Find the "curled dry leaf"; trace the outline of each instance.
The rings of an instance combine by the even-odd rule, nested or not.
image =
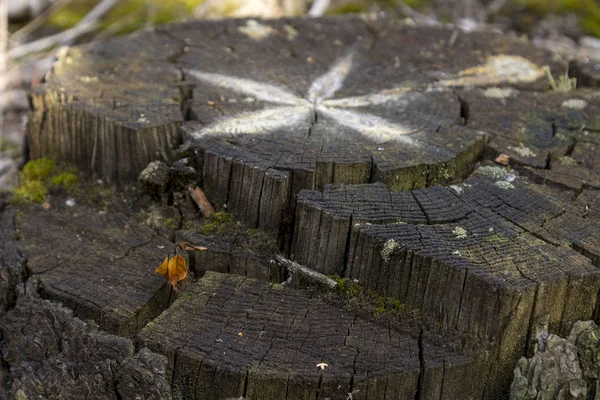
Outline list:
[[[176,286],[178,282],[184,280],[187,276],[187,265],[185,259],[179,255],[175,255],[174,257],[169,260],[167,256],[155,272],[165,277],[174,289],[177,290]]]
[[[509,165],[510,159],[510,158],[508,155],[504,154],[500,154],[495,160],[496,163],[506,166]]]
[[[156,273],[161,275],[167,277],[168,271],[168,261],[169,263],[168,255],[161,264],[155,271]]]
[[[203,251],[208,249],[205,247],[194,245],[187,242],[180,242],[179,244],[179,248],[183,251]]]

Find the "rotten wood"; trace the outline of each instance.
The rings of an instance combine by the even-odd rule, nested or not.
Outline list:
[[[202,213],[205,217],[209,217],[215,213],[215,209],[206,196],[202,190],[198,186],[194,187],[190,186],[187,188],[190,195]]]

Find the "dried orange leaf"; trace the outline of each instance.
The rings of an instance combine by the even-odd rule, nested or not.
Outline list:
[[[506,166],[509,165],[510,159],[510,158],[508,155],[504,154],[500,154],[495,160],[496,163]]]
[[[175,255],[168,263],[168,280],[171,285],[175,289],[178,282],[184,280],[187,275],[187,265],[185,259],[179,255]]]
[[[156,273],[161,275],[167,277],[168,269],[168,262],[169,264],[168,255],[161,264],[155,271]]]
[[[179,243],[179,248],[183,251],[195,251],[193,250],[200,251],[207,250],[207,248],[205,247],[194,245],[187,242],[183,242]]]

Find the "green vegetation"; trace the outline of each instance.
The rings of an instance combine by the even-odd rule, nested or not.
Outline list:
[[[99,29],[104,29],[117,23],[122,24],[120,31],[124,33],[133,31],[144,27],[146,23],[157,24],[163,24],[175,20],[179,18],[188,17],[197,5],[201,4],[203,0],[122,0],[112,9],[102,21]],[[97,4],[97,0],[73,0],[70,4],[53,15],[50,19],[50,23],[55,27],[62,29],[67,29],[74,26]]]
[[[549,66],[544,66],[543,70],[551,88],[553,91],[566,92],[576,89],[577,85],[577,78],[570,78],[568,75],[568,71],[560,75],[557,84],[551,73]]]
[[[78,186],[79,182],[77,174],[73,169],[69,171],[60,173],[52,178],[51,181],[52,185],[56,187],[60,187],[68,191],[74,191]]]
[[[77,189],[79,180],[75,169],[71,168],[66,169],[58,166],[54,160],[42,158],[35,160],[29,161],[20,173],[20,186],[16,188],[12,197],[11,201],[18,203],[30,202],[35,203],[43,203],[50,192],[64,190],[62,191],[72,192]]]
[[[378,295],[374,295],[374,302],[375,300],[374,310],[375,316],[379,316],[387,312],[394,313],[404,310],[405,306],[397,299],[389,297],[386,297]]]
[[[521,7],[526,11],[530,11],[538,17],[544,17],[545,15],[557,13],[559,14],[570,13],[577,15],[580,19],[581,28],[588,34],[598,36],[600,36],[600,4],[595,0],[512,0],[514,4]]]
[[[600,3],[596,0],[511,0],[500,13],[509,16],[517,13],[522,16],[526,16],[532,23],[536,20],[551,14],[561,14],[572,13],[579,18],[581,28],[586,34],[600,36]],[[450,16],[439,13],[439,7],[442,2],[430,0],[353,0],[331,9],[329,14],[358,13],[368,11],[372,5],[377,5],[384,9],[398,9],[400,2],[412,8],[425,14],[438,11],[437,18],[442,22],[450,22]]]
[[[208,235],[216,232],[220,233],[224,232],[227,228],[232,227],[236,225],[236,221],[234,217],[226,212],[220,211],[215,213],[204,222],[201,226],[201,230],[203,234]]]
[[[329,14],[333,15],[353,13],[359,13],[368,11],[368,4],[365,2],[349,2],[344,4],[343,4],[338,7],[331,10]]]
[[[384,314],[388,313],[395,314],[404,310],[405,310],[405,305],[395,298],[380,295],[371,291],[365,290],[358,284],[346,278],[342,278],[337,275],[331,275],[330,278],[336,281],[339,293],[343,296],[346,303],[360,303],[369,308],[375,317],[379,317]]]
[[[172,230],[177,229],[178,227],[177,221],[173,218],[166,218],[163,224],[165,228]]]

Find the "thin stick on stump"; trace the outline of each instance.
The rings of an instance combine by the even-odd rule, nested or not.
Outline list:
[[[335,289],[337,286],[337,282],[323,274],[313,270],[295,262],[284,257],[280,255],[275,255],[275,259],[288,270],[289,273],[293,275],[296,274],[304,280],[309,283],[314,284],[325,287],[329,289]]]
[[[197,205],[204,216],[208,217],[216,212],[214,208],[202,190],[197,186],[193,188],[189,185],[188,190],[192,198]]]

